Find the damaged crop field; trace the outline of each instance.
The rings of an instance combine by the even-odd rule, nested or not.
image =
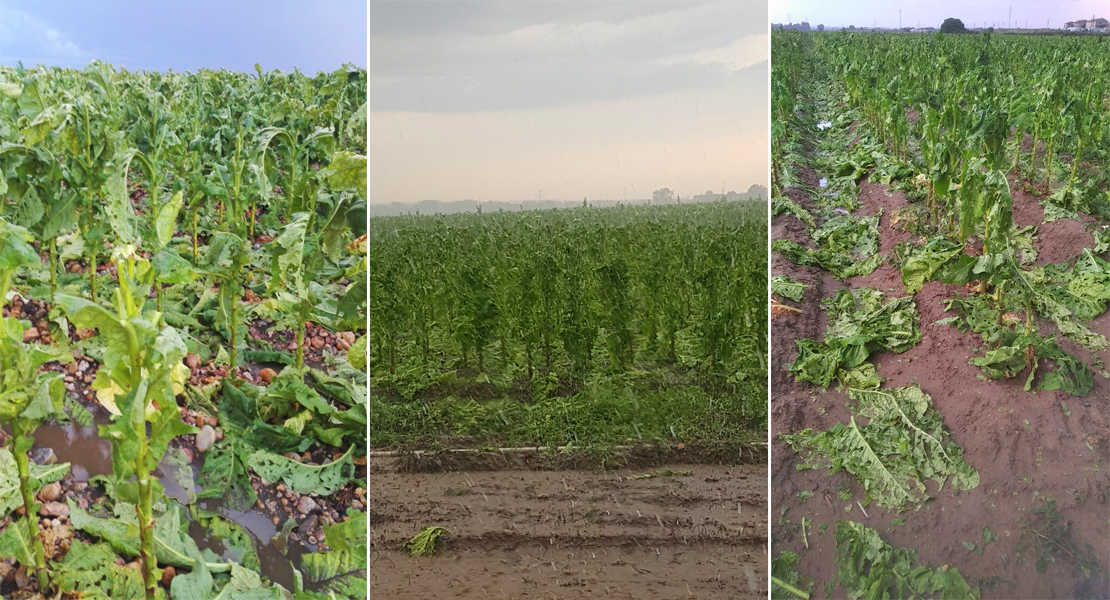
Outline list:
[[[377,492],[369,503],[371,586],[384,596],[549,598],[638,597],[757,598],[766,596],[766,330],[766,206],[764,202],[698,204],[372,218],[369,230],[369,482]]]
[[[775,31],[772,37],[772,506],[772,597],[967,597],[1000,598],[1110,597],[1110,498],[1110,375],[1107,371],[1110,287],[1110,57],[1104,40],[990,35],[807,34]]]
[[[334,599],[366,597],[366,385],[365,363],[366,71],[352,67],[308,77],[298,72],[130,72],[95,62],[83,69],[0,67],[0,425],[0,593],[6,598],[171,598]]]

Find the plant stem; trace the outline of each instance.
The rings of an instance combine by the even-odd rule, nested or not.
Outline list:
[[[232,300],[230,324],[230,372],[234,378],[236,370],[237,363],[237,330],[239,302],[238,294],[235,294]]]
[[[26,514],[26,525],[28,540],[34,544],[35,563],[34,567],[41,591],[46,592],[50,587],[50,575],[45,562],[45,548],[40,539],[37,524],[37,515],[34,509],[36,503],[30,483],[29,464],[26,452],[17,452],[12,444],[19,474],[20,488]],[[13,439],[18,440],[25,438],[25,432],[17,424],[13,422]],[[14,522],[11,526],[15,526]]]
[[[145,416],[147,399],[145,394],[141,397],[136,396],[135,401],[142,403],[141,413],[143,419],[138,423],[132,421],[131,425],[136,428],[139,441],[136,469],[139,491],[139,505],[136,507],[140,538],[140,555],[146,596],[146,600],[154,600],[157,588],[154,576],[157,560],[154,553],[152,503],[152,489],[147,462],[149,451]],[[131,390],[138,389],[142,379],[142,361],[136,332],[128,321],[123,321],[128,340],[129,354],[131,365]]]
[[[56,238],[51,238],[49,246],[50,272],[51,297],[52,301],[56,291],[57,283],[57,263]]]
[[[140,444],[137,460],[137,472],[140,498],[140,502],[137,508],[140,530],[141,543],[140,554],[142,561],[144,583],[147,600],[154,600],[156,592],[156,584],[154,573],[157,563],[154,551],[153,533],[154,523],[152,513],[152,498],[153,492],[147,467],[148,441],[145,432],[145,419],[142,425],[144,430],[139,436]]]
[[[774,576],[770,577],[774,585],[778,586],[790,593],[804,600],[809,600],[810,596],[809,594],[789,584]]]
[[[97,259],[95,251],[90,254],[90,284],[92,300],[93,304],[97,302]]]
[[[296,367],[299,369],[303,367],[305,328],[306,324],[303,320],[299,325],[296,337]]]

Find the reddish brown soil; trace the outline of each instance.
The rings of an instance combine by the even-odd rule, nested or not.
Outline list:
[[[1054,221],[1050,223],[1044,223],[1044,209],[1039,197],[1025,190],[1018,180],[1011,176],[1011,190],[1014,201],[1013,208],[1013,220],[1016,227],[1037,226],[1037,236],[1034,241],[1034,247],[1037,252],[1036,265],[1055,264],[1062,263],[1075,258],[1082,253],[1082,249],[1094,247],[1094,239],[1089,230],[1094,222],[1093,218],[1081,214],[1082,221],[1067,218]]]
[[[767,593],[767,553],[766,467],[761,465],[721,466],[671,465],[615,472],[510,470],[477,472],[401,473],[386,459],[372,459],[369,480],[372,491],[369,500],[370,537],[369,580],[371,597],[396,599],[455,598],[570,599],[585,598],[691,598],[714,599],[765,598]],[[426,526],[444,526],[451,534],[442,539],[434,557],[412,557],[402,550],[403,543]],[[662,476],[646,479],[627,479],[630,475],[648,473],[658,470],[691,471],[691,475]]]
[[[829,475],[827,470],[797,471],[798,456],[777,436],[810,427],[821,431],[849,418],[843,394],[793,382],[783,369],[796,356],[795,338],[821,338],[826,320],[817,307],[820,299],[832,295],[840,284],[820,271],[798,267],[775,256],[772,271],[808,282],[821,282],[821,288],[807,290],[803,315],[773,321],[772,345],[772,495],[775,554],[788,549],[802,555],[799,568],[804,577],[816,579],[815,591],[836,577],[834,533],[837,519],[853,519],[878,530],[887,543],[916,549],[923,564],[956,566],[974,584],[982,587],[982,598],[1110,598],[1106,579],[1089,579],[1076,572],[1064,553],[1042,575],[1036,572],[1037,551],[1018,551],[1045,497],[1054,498],[1063,517],[1071,522],[1078,545],[1091,544],[1104,570],[1110,551],[1110,505],[1106,504],[1110,489],[1110,382],[1096,374],[1094,391],[1081,399],[1059,392],[1023,392],[1024,379],[988,381],[968,360],[983,353],[979,336],[932,323],[951,314],[944,312],[943,301],[965,290],[930,281],[916,296],[923,336],[922,343],[900,355],[886,353],[870,357],[889,386],[919,384],[931,397],[956,442],[964,448],[964,459],[978,470],[982,482],[977,488],[959,493],[930,484],[930,494],[936,497],[918,511],[899,515],[872,505],[866,518],[854,502],[863,499],[862,487],[848,474]],[[1067,219],[1040,226],[1038,243],[1039,262],[1060,262],[1077,256],[1091,241],[1083,223]],[[862,214],[872,214],[884,207],[880,251],[888,257],[907,234],[889,229],[889,216],[906,201],[900,192],[888,198],[884,187],[867,183],[861,189]],[[893,296],[905,295],[898,270],[886,264],[871,275],[850,280],[852,286],[872,285]],[[1015,196],[1015,223],[1040,224],[1044,212],[1036,198],[1019,191]],[[987,526],[1001,539],[988,545],[981,555],[967,550],[961,542],[981,544],[980,531]],[[1088,324],[1097,331],[1110,334],[1110,312]],[[813,520],[806,550],[798,526],[803,516]],[[1091,355],[1064,338],[1060,345],[1087,362]],[[840,500],[840,489],[851,489],[852,500]],[[903,517],[906,524],[891,528],[891,519]],[[843,597],[845,590],[838,586],[832,597]],[[800,492],[814,493],[807,499],[797,497]],[[1044,323],[1038,323],[1044,333],[1052,330]],[[1110,353],[1102,353],[1102,360],[1110,363]],[[818,533],[820,525],[827,524],[827,533]]]

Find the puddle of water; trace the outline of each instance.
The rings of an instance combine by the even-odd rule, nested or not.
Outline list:
[[[817,125],[817,128],[822,131],[824,131],[824,130],[832,127],[832,125],[831,121],[822,120],[824,121],[820,121]]]
[[[83,427],[75,424],[65,425],[51,423],[39,427],[34,434],[35,441],[34,448],[52,448],[60,463],[69,462],[71,466],[71,476],[74,481],[87,481],[91,477],[98,475],[107,475],[112,472],[111,445],[109,441],[99,437],[97,426]]]
[[[245,528],[253,540],[260,561],[261,573],[275,583],[280,584],[288,590],[294,589],[293,564],[300,564],[300,557],[306,552],[316,550],[303,548],[299,543],[289,543],[287,554],[282,554],[280,546],[270,540],[279,529],[268,517],[256,511],[241,512],[220,507],[216,502],[202,501],[197,505],[204,509],[218,512]],[[238,559],[235,552],[220,541],[209,539],[204,528],[195,522],[191,522],[189,530],[191,536],[201,549],[208,548],[226,560]]]
[[[826,178],[822,177],[819,181],[819,186],[820,188],[824,188],[826,187],[828,182]]]
[[[71,466],[71,478],[75,481],[86,481],[95,475],[110,475],[112,471],[111,442],[99,437],[96,425],[87,427],[47,423],[36,430],[34,448],[52,448],[59,462],[69,462]],[[288,589],[293,590],[293,564],[299,564],[301,555],[316,548],[306,548],[295,542],[289,544],[287,556],[270,540],[278,529],[267,516],[255,511],[241,512],[222,508],[217,501],[206,500],[198,504],[206,510],[217,511],[247,529],[254,542],[260,559],[262,575]],[[234,553],[219,541],[209,540],[203,527],[192,521],[189,528],[190,535],[200,548],[208,548],[225,559],[235,559]],[[168,495],[185,505],[189,495],[174,478],[167,476],[161,465],[155,472]],[[96,418],[97,424],[106,424],[109,417],[98,412]],[[193,464],[194,480],[200,470]]]

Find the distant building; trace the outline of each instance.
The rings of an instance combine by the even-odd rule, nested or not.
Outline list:
[[[1110,20],[1103,18],[1094,18],[1090,19],[1081,19],[1064,23],[1063,29],[1072,32],[1086,32],[1105,33],[1110,31]]]

